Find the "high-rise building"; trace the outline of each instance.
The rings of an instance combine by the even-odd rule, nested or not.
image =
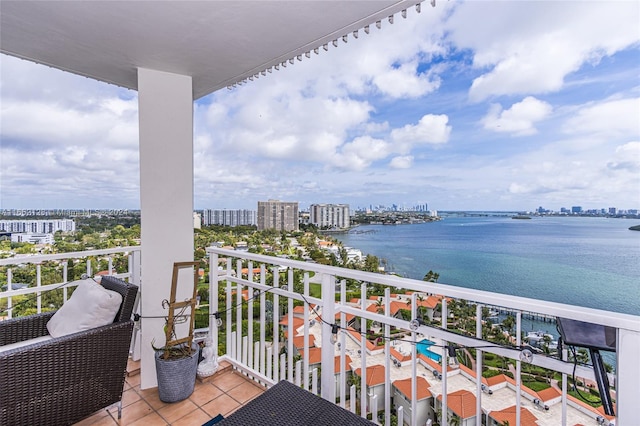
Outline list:
[[[0,231],[3,231],[13,233],[54,233],[58,231],[70,232],[75,231],[75,221],[68,219],[53,219],[51,220],[0,220]]]
[[[221,225],[233,227],[243,225],[256,225],[256,211],[243,209],[244,210],[214,210],[204,209],[202,219],[204,226],[213,225]]]
[[[572,206],[571,208],[571,212],[574,214],[578,214],[582,212],[582,207],[580,206]]]
[[[333,228],[348,228],[350,225],[350,213],[348,204],[311,204],[310,209],[310,222],[320,228],[324,228],[328,227]]]
[[[270,200],[268,201],[258,201],[258,211],[257,224],[258,230],[273,229],[280,231],[291,231],[299,229],[298,212],[298,202],[284,202],[277,200]]]

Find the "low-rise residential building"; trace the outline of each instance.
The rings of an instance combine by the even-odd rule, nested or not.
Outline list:
[[[416,424],[423,425],[429,420],[435,421],[435,414],[432,409],[433,404],[432,402],[433,396],[429,389],[431,386],[424,377],[416,377]],[[400,380],[397,380],[392,383],[392,391],[393,403],[397,411],[402,406],[403,414],[403,423],[407,425],[411,424],[412,413],[411,409],[412,403],[412,377]]]

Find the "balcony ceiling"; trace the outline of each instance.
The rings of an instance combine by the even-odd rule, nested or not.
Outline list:
[[[418,1],[379,0],[375,1],[20,1],[2,0],[0,8],[0,50],[4,53],[137,91],[137,67],[145,68],[192,76],[194,100],[243,80],[275,65],[296,57],[328,43],[348,35],[349,42],[354,42],[352,32],[415,5]]]

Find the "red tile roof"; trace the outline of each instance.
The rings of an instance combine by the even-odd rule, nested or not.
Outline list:
[[[304,314],[304,305],[298,305],[300,306],[295,306],[293,310],[294,314]],[[312,314],[313,314],[313,310],[315,309],[316,305],[314,304],[309,304],[309,313]]]
[[[309,348],[308,353],[308,361],[309,365],[311,365],[321,363],[321,358],[322,352],[321,348],[317,348],[313,347],[315,348]],[[303,359],[305,356],[305,352],[304,350],[300,350],[300,354]]]
[[[442,373],[442,366],[437,362],[426,356],[422,354],[418,354],[418,359],[428,364],[431,369],[434,369],[439,372]],[[453,369],[449,364],[447,367],[447,371],[453,371]]]
[[[294,317],[293,320],[293,326],[295,330],[303,325],[304,325],[304,319],[298,317]],[[288,321],[289,319],[288,315],[285,315],[281,320],[279,323],[281,325],[286,326],[290,325]]]
[[[489,417],[493,419],[499,423],[497,424],[504,424],[507,422],[511,425],[516,425],[516,407],[515,405],[499,411],[493,411],[489,413]],[[537,419],[526,407],[521,407],[520,416],[520,426],[538,426]]]
[[[549,401],[560,396],[561,396],[561,392],[556,389],[552,387],[549,387],[549,388],[541,390],[537,392],[539,399],[544,402]]]
[[[363,335],[351,327],[347,327],[347,332],[358,342],[360,342]],[[371,351],[377,348],[373,343],[368,340],[366,340],[366,346],[369,351]]]
[[[447,407],[462,419],[470,418],[476,416],[476,396],[468,390],[460,390],[447,394]],[[442,395],[438,395],[437,399],[442,402]]]
[[[299,335],[301,336],[295,336],[293,339],[293,346],[298,349],[303,349],[304,345],[304,335]],[[309,341],[308,343],[310,348],[315,346],[315,337],[313,334],[309,334]]]
[[[337,374],[341,372],[340,365],[340,356],[336,356],[334,360],[334,373]],[[349,355],[345,355],[345,362],[346,370],[350,370],[351,369],[350,364],[352,363],[352,359]]]
[[[431,397],[432,395],[428,388],[431,386],[428,382],[424,377],[416,377],[417,402]],[[393,385],[411,402],[411,396],[412,378],[408,378],[406,379],[393,381]]]
[[[402,355],[399,351],[392,347],[390,349],[390,356],[402,362],[411,360],[411,356],[410,354],[406,355]]]
[[[368,366],[366,369],[366,382],[367,386],[376,386],[385,383],[385,367],[382,365],[377,364],[377,365]],[[361,368],[357,368],[354,373],[358,376],[362,376]]]

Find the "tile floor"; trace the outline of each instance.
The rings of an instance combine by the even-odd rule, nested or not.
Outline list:
[[[76,426],[94,425],[99,426],[113,426],[118,425],[127,426],[186,425],[191,426],[200,425],[219,414],[227,416],[263,392],[265,388],[241,374],[234,371],[228,363],[222,363],[218,372],[213,376],[204,380],[197,380],[194,392],[188,399],[174,403],[165,403],[159,400],[156,388],[141,390],[140,385],[139,367],[137,363],[130,361],[128,369],[128,376],[124,385],[122,417],[118,423],[117,414],[117,409],[115,405],[97,412],[92,416],[76,424]]]

